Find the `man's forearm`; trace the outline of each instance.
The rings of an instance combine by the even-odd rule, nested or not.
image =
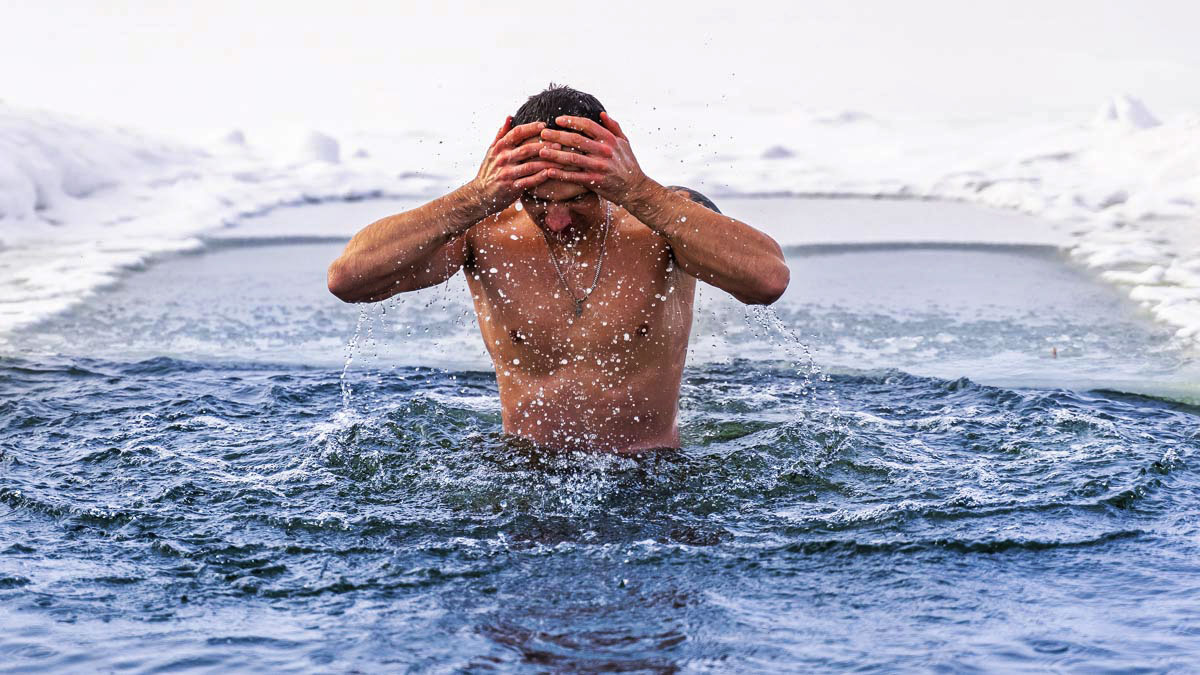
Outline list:
[[[789,273],[780,247],[771,237],[737,220],[720,214],[648,179],[625,200],[625,208],[643,223],[666,238],[671,246],[676,260],[684,271],[695,277],[725,290],[743,302],[768,305],[782,295],[789,281]]]
[[[356,234],[330,269],[331,289],[337,284],[340,288],[339,296],[371,295],[378,288],[386,287],[397,275],[426,261],[441,248],[499,209],[486,201],[471,182],[459,189],[414,209],[378,220]]]

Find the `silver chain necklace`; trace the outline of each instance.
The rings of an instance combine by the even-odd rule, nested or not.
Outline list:
[[[548,253],[552,262],[559,280],[574,303],[574,314],[576,318],[581,317],[584,305],[590,295],[597,286],[601,271],[606,248],[606,243],[611,221],[611,204],[606,203],[605,219],[600,251],[593,280],[590,287],[586,289],[582,297],[577,297],[563,273],[557,258],[553,251],[552,245],[549,235],[542,229],[542,234],[547,243]]]

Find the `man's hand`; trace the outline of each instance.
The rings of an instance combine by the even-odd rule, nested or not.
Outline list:
[[[562,116],[556,119],[557,124],[581,133],[547,129],[540,131],[542,140],[577,150],[577,153],[546,146],[540,150],[540,158],[562,166],[550,168],[545,172],[549,178],[578,184],[587,187],[608,200],[621,206],[647,184],[648,180],[642,171],[620,126],[605,112],[601,112],[602,125],[586,117]]]
[[[536,137],[547,126],[540,121],[512,127],[512,117],[508,116],[489,148],[477,175],[470,184],[484,204],[489,214],[497,213],[508,207],[524,192],[548,180],[548,171],[556,167],[555,163],[539,159],[539,152],[545,149],[558,151],[561,147],[556,143],[541,141],[525,143],[528,139]]]

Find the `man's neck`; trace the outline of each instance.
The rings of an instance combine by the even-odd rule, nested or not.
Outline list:
[[[543,226],[539,227],[547,238],[556,247],[576,249],[589,249],[598,245],[600,240],[604,235],[608,215],[602,203],[592,214],[577,219],[569,226],[563,230],[556,233]]]

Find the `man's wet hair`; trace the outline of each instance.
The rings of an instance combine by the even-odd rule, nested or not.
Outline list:
[[[667,187],[670,190],[684,192],[691,200],[700,204],[717,213],[722,213],[712,200],[701,193],[688,187],[675,185]]]
[[[544,122],[552,129],[572,131],[559,126],[555,121],[560,114],[587,118],[603,125],[600,115],[606,108],[595,96],[575,89],[569,86],[551,83],[545,90],[530,97],[514,114],[512,123],[513,127],[533,122]],[[670,190],[684,192],[691,199],[717,213],[722,213],[714,202],[700,192],[684,186],[669,186]]]
[[[530,97],[514,114],[512,123],[513,127],[533,122],[544,122],[552,129],[568,130],[556,124],[555,119],[561,115],[567,115],[587,118],[602,124],[600,113],[606,110],[596,97],[568,86],[551,83],[545,90]]]

